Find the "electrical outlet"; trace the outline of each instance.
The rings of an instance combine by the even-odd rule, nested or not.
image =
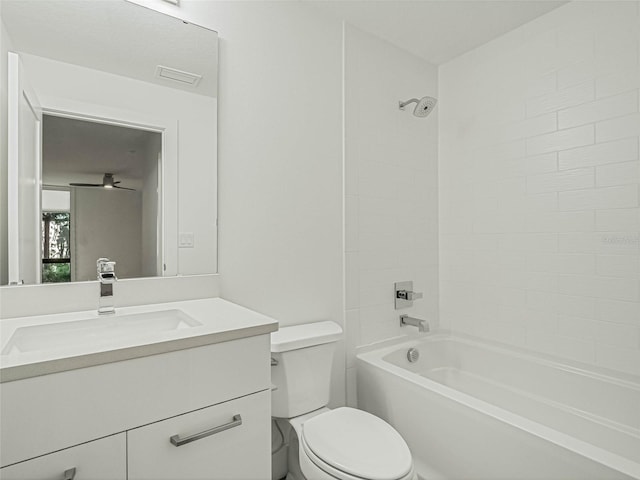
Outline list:
[[[179,234],[179,245],[178,243],[179,248],[193,248],[194,246],[194,234],[191,232],[185,232]]]

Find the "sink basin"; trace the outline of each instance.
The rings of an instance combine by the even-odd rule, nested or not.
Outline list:
[[[41,352],[58,350],[78,346],[98,345],[120,340],[128,340],[160,333],[195,327],[203,325],[179,309],[172,309],[136,314],[108,316],[58,323],[29,326],[17,328],[1,352],[2,355],[11,355],[30,352]]]

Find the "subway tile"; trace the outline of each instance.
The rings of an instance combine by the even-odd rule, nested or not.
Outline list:
[[[587,340],[596,338],[596,326],[597,322],[595,320],[563,315],[558,315],[558,334],[563,336]]]
[[[517,139],[534,137],[539,135],[556,131],[558,127],[557,116],[555,112],[549,113],[526,119],[519,122],[515,122],[509,125],[505,126],[506,131],[510,138]]]
[[[638,44],[637,19],[635,19],[635,25],[627,28],[603,29],[597,33],[595,59],[598,71],[603,73],[612,71],[616,71],[637,65],[638,57]]]
[[[528,232],[557,232],[561,233],[570,232],[590,232],[594,230],[595,221],[593,211],[573,211],[571,212],[541,212],[531,213],[526,216],[526,227]]]
[[[637,138],[640,134],[640,113],[635,113],[633,114],[596,123],[596,143],[606,142],[627,137],[635,137],[637,143]]]
[[[502,250],[518,252],[553,252],[558,250],[558,235],[554,233],[507,233],[502,235],[499,240],[499,248]]]
[[[640,254],[640,232],[636,231],[599,233],[595,235],[596,241],[597,253],[603,254],[620,255],[635,255]]]
[[[543,272],[526,272],[525,276],[526,278],[526,287],[527,291],[534,291],[554,293],[558,287],[558,277],[555,273]]]
[[[381,305],[386,305],[393,302],[393,300],[389,286],[385,285],[379,285],[365,289],[360,289],[359,294],[359,304],[360,308]]]
[[[360,326],[359,309],[351,309],[345,311],[345,332],[346,342],[345,346],[346,352],[346,364],[348,368],[355,365],[356,348],[360,345]]]
[[[592,297],[565,295],[561,294],[557,294],[554,298],[557,313],[561,315],[571,316],[592,319],[596,317],[596,299]]]
[[[527,347],[545,354],[553,355],[577,361],[589,363],[593,363],[595,359],[595,345],[593,340],[587,340],[556,335],[551,335],[550,332],[529,330],[527,333]]]
[[[570,191],[559,193],[559,210],[566,210],[605,209],[614,208],[630,208],[638,206],[638,185],[626,185],[621,186]]]
[[[364,251],[358,252],[358,262],[360,270],[375,269],[385,269],[397,266],[398,260],[397,252],[393,249],[380,249],[382,250]]]
[[[555,260],[557,265],[557,273],[568,274],[578,274],[583,275],[590,274],[594,274],[596,270],[596,260],[594,255],[584,254],[575,254],[558,254]]]
[[[558,275],[558,292],[562,294],[581,296],[590,296],[599,298],[628,301],[638,301],[639,295],[639,285],[637,279],[620,278],[610,277],[601,277],[589,275]]]
[[[626,277],[640,279],[640,255],[597,255],[597,273],[602,276]]]
[[[574,62],[561,68],[557,72],[557,85],[559,89],[564,89],[568,87],[583,83],[593,79],[595,75],[595,65],[593,59],[591,58],[578,62]]]
[[[559,169],[563,170],[602,165],[610,163],[614,163],[630,161],[638,159],[638,140],[630,137],[625,139],[604,143],[597,144],[559,152]]]
[[[607,345],[598,343],[596,346],[596,362],[599,366],[635,375],[640,375],[640,350],[637,348],[621,348],[618,346]]]
[[[564,129],[630,114],[638,111],[638,92],[635,90],[628,92],[587,103],[558,112],[558,125],[560,129]]]
[[[594,172],[592,168],[585,168],[581,169],[569,170],[537,175],[531,175],[526,178],[527,193],[533,194],[557,191],[563,191],[584,189],[594,186]]]
[[[557,83],[556,76],[556,72],[554,71],[528,80],[526,84],[526,97],[539,97],[550,93],[555,92]]]
[[[357,408],[358,404],[357,395],[357,380],[356,382],[357,369],[353,366],[346,368],[346,406],[353,408]]]
[[[532,212],[548,212],[556,210],[558,205],[556,192],[551,192],[547,193],[526,195],[524,205],[527,211]]]
[[[393,217],[397,215],[398,205],[397,199],[391,199],[359,195],[356,201],[357,214],[361,216],[374,215]]]
[[[549,272],[561,274],[568,274],[587,275],[594,274],[596,270],[595,263],[595,256],[591,254],[530,254],[527,259],[527,267],[529,271]]]
[[[345,291],[345,308],[348,309],[357,308],[359,304],[359,277],[358,254],[357,252],[350,252],[345,254],[345,274],[346,278]]]
[[[553,172],[557,171],[558,167],[558,152],[550,152],[550,153],[525,157],[525,174],[530,175]]]
[[[608,75],[600,77],[596,79],[596,98],[600,98],[618,94],[627,91],[640,88],[640,68],[636,67],[628,68],[629,69],[620,70]]]
[[[562,233],[558,235],[558,251],[565,253],[596,253],[598,250],[597,239],[595,235],[593,235],[582,233]]]
[[[527,315],[531,315],[534,312],[543,312],[546,314],[553,314],[556,312],[557,304],[557,300],[556,295],[552,292],[529,290],[527,293],[527,301],[526,305],[527,309]]]
[[[636,184],[640,183],[640,162],[636,161],[628,162],[612,164],[596,167],[596,186],[601,187],[623,185]]]
[[[358,247],[358,197],[351,195],[345,195],[345,251],[350,252],[357,251]]]
[[[589,81],[584,83],[540,96],[532,98],[527,101],[526,107],[527,117],[533,117],[588,102],[593,100],[595,95],[594,90],[594,81]]]
[[[631,325],[640,326],[640,302],[635,302],[621,301],[610,299],[598,299],[597,304],[597,318],[602,321],[619,323]]]
[[[599,231],[613,232],[628,231],[640,231],[640,208],[632,208],[628,209],[623,209],[601,210],[596,211],[596,230]]]
[[[594,143],[594,127],[591,125],[584,126],[555,132],[528,139],[526,143],[527,151],[527,155],[534,155],[546,153],[554,151],[561,151],[592,144]]]
[[[395,248],[397,236],[394,232],[385,231],[387,232],[380,232],[360,231],[359,234],[359,252],[374,251],[378,251],[386,249],[389,250]]]

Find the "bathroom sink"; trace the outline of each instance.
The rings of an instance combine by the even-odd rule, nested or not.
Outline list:
[[[17,328],[1,352],[2,356],[32,352],[42,352],[58,350],[78,346],[100,345],[120,340],[129,340],[145,336],[195,327],[203,325],[179,309],[171,309],[144,313],[87,318],[81,320],[21,327]]]

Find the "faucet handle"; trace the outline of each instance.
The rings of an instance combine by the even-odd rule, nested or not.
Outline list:
[[[398,290],[396,293],[396,298],[405,300],[412,301],[423,298],[423,293],[419,292],[410,291],[404,290]]]
[[[423,293],[413,291],[413,281],[403,281],[401,282],[397,282],[394,284],[395,302],[395,309],[400,309],[404,308],[411,307],[414,301],[423,297]]]
[[[113,273],[115,270],[115,266],[116,262],[115,261],[111,261],[107,258],[99,258],[96,263],[97,268],[97,272],[98,274],[105,273]]]

